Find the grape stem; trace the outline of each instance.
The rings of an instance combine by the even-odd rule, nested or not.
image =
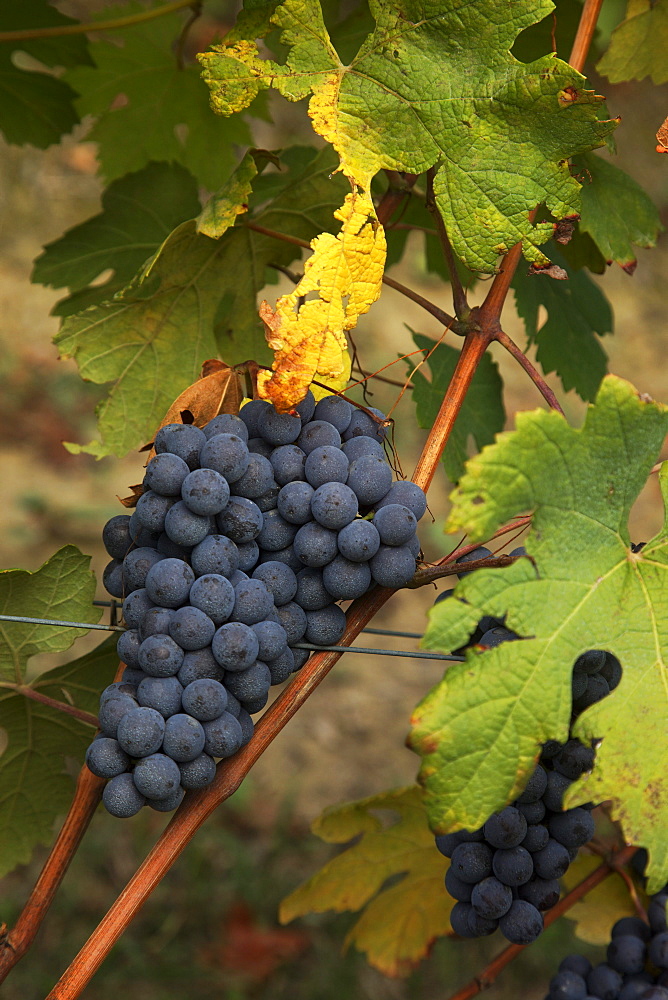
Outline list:
[[[470,310],[465,291],[460,278],[455,257],[445,226],[443,219],[436,202],[433,184],[436,168],[432,167],[427,172],[427,193],[426,206],[434,220],[443,255],[446,262],[452,288],[454,309],[457,318],[464,321],[469,318]]]
[[[0,32],[0,43],[7,42],[17,42],[37,39],[69,36],[96,32],[116,30],[142,23],[174,12],[184,8],[193,6],[193,0],[176,0],[161,7],[122,17],[85,23],[49,26],[45,28],[21,29],[10,31]]]
[[[546,929],[581,899],[613,873],[619,873],[619,868],[628,862],[638,849],[634,846],[626,846],[600,865],[558,902],[545,916],[544,922]],[[485,967],[480,974],[451,996],[448,1000],[469,1000],[491,986],[505,967],[519,955],[528,945],[511,944],[502,951]]]

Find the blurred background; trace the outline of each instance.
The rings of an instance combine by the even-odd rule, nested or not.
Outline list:
[[[390,980],[369,968],[360,954],[341,955],[341,946],[353,915],[312,917],[280,929],[275,915],[279,901],[332,855],[332,849],[309,835],[309,822],[328,805],[414,782],[417,760],[404,746],[411,708],[442,675],[438,663],[349,654],[341,662],[258,763],[238,793],[202,829],[83,995],[94,1000],[111,1000],[121,990],[148,1000],[176,997],[184,989],[192,1000],[338,1000],[343,995],[366,1000],[406,1000],[420,995],[445,999],[502,947],[497,939],[474,942],[439,941],[428,959],[408,980]],[[86,141],[86,122],[74,135],[48,150],[0,146],[0,418],[5,429],[0,437],[3,501],[0,566],[35,570],[60,546],[72,542],[91,555],[98,580],[107,559],[99,539],[104,522],[121,509],[117,500],[140,475],[143,458],[137,454],[122,460],[69,455],[61,441],[89,441],[95,434],[94,407],[103,389],[80,380],[74,363],[59,361],[51,340],[59,324],[49,313],[62,293],[30,283],[32,263],[42,246],[100,210],[101,182],[97,176],[96,145]],[[148,810],[128,823],[97,814],[36,943],[2,988],[5,1000],[37,1000],[45,995],[149,849],[166,820]],[[604,339],[612,370],[658,400],[668,402],[666,307],[667,248],[665,238],[654,251],[638,250],[638,268],[632,277],[615,267],[599,279],[616,312],[615,335]],[[649,81],[612,86],[591,72],[593,86],[607,97],[611,115],[621,115],[616,162],[646,188],[668,223],[668,157],[656,155],[654,133],[668,112],[668,86],[653,88]],[[372,370],[413,349],[408,327],[436,337],[441,332],[433,318],[387,288],[354,334],[366,368]],[[602,953],[574,941],[569,922],[563,919],[515,962],[487,994],[493,1000],[542,997],[560,956],[575,948],[596,957]],[[272,149],[311,139],[303,103],[295,106],[271,97],[274,124],[254,121],[255,144]],[[427,560],[448,553],[457,541],[442,534],[450,485],[439,470],[420,533]],[[373,625],[422,632],[436,589],[397,594]],[[419,236],[392,275],[449,310],[448,288],[428,274]],[[515,411],[543,405],[529,379],[500,348],[492,348],[503,374],[509,428]],[[31,862],[0,883],[1,918],[12,925],[46,855],[40,849]],[[425,435],[416,426],[409,390],[395,409],[397,453],[408,476]],[[656,481],[649,483],[633,513],[632,536],[637,542],[653,535],[663,521]],[[201,48],[235,16],[230,4],[208,4],[193,45]],[[581,422],[585,404],[550,379],[572,422]],[[372,403],[387,411],[396,403],[399,388],[375,382]],[[510,298],[504,328],[521,345],[526,339]],[[86,636],[65,658],[74,658],[98,642]],[[62,8],[76,15],[100,5],[81,3]],[[405,362],[384,373],[403,382]],[[366,644],[392,646],[392,640],[374,636]],[[481,282],[472,299],[479,302],[486,286]],[[37,663],[40,668],[56,665],[51,657]]]

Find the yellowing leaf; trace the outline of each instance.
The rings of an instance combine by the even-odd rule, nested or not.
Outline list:
[[[591,890],[564,915],[575,922],[575,933],[581,939],[591,944],[604,945],[610,941],[610,928],[615,922],[625,916],[637,915],[635,907],[625,883],[620,875],[613,873],[595,888]],[[600,865],[603,860],[599,857],[581,853],[570,866],[562,881],[566,891],[570,891]]]
[[[306,261],[304,275],[293,291],[278,300],[275,311],[264,301],[259,312],[266,325],[268,345],[276,352],[272,372],[258,373],[258,389],[260,396],[273,402],[279,411],[287,411],[302,399],[314,379],[334,389],[344,389],[349,377],[350,365],[345,332],[354,327],[358,319],[380,295],[382,278],[387,249],[384,231],[376,217],[370,194],[354,191],[347,195],[343,206],[333,214],[344,223],[339,234],[322,233],[312,241],[313,256]],[[325,393],[314,388],[317,397]],[[318,298],[307,298],[314,291]]]
[[[426,954],[435,938],[451,933],[449,917],[453,902],[444,890],[443,879],[447,865],[435,847],[420,789],[412,786],[389,791],[361,800],[329,808],[312,825],[313,832],[326,842],[343,843],[357,837],[356,841],[283,901],[279,915],[284,923],[304,914],[332,910],[338,912],[364,910],[346,938],[346,945],[352,944],[365,953],[370,964],[389,976],[407,975]],[[399,817],[389,827],[376,812],[389,810]],[[394,880],[388,888],[382,888],[390,877]]]

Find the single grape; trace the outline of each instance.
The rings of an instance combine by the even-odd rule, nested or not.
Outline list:
[[[246,625],[253,625],[266,619],[267,615],[274,609],[273,597],[261,580],[249,579],[240,583],[234,588],[235,594],[235,601],[233,615],[233,619]]]
[[[374,524],[363,519],[355,519],[338,532],[337,542],[339,553],[345,558],[354,562],[367,562],[377,553],[381,542],[379,533]]]
[[[141,642],[140,636],[138,630],[127,630],[119,636],[117,643],[117,653],[120,661],[133,668],[139,668],[139,660],[138,655]]]
[[[550,981],[549,987],[550,993],[550,1000],[586,1000],[587,994],[587,986],[584,978],[576,973],[571,971],[566,970],[556,974]]]
[[[339,555],[323,568],[322,573],[323,584],[335,600],[353,600],[364,595],[372,584],[371,571],[366,562],[353,562]]]
[[[311,501],[311,512],[316,521],[325,528],[337,531],[353,521],[358,513],[358,500],[353,490],[342,482],[324,483],[316,490]]]
[[[295,655],[292,649],[286,647],[279,656],[265,661],[270,671],[272,685],[282,684],[295,670]]]
[[[142,681],[137,690],[137,697],[140,705],[156,709],[165,719],[181,710],[181,699],[183,688],[176,677],[157,677],[149,676]]]
[[[296,602],[292,601],[277,608],[277,613],[280,623],[286,632],[289,644],[291,645],[300,641],[303,637],[306,631],[307,625],[307,620],[305,612]]]
[[[165,754],[155,753],[139,760],[136,765],[133,774],[133,780],[138,791],[147,799],[163,799],[176,792],[180,785],[180,772],[176,763]]]
[[[272,466],[274,478],[277,484],[282,487],[290,483],[305,480],[305,474],[304,470],[306,455],[296,444],[288,444],[275,449],[267,456]]]
[[[217,718],[203,724],[205,735],[205,753],[214,758],[225,758],[233,755],[242,746],[243,735],[240,723],[233,715],[226,711]]]
[[[126,591],[124,584],[123,567],[123,563],[113,558],[105,567],[103,571],[103,585],[106,591],[113,597],[118,599],[122,599]]]
[[[205,441],[205,435],[203,431],[193,424],[171,423],[160,428],[155,437],[154,446],[157,454],[170,453],[177,455],[182,458],[191,469],[197,468],[199,464],[199,452]]]
[[[527,826],[527,832],[521,844],[527,850],[532,853],[542,850],[547,844],[550,834],[547,827],[541,823]]]
[[[144,479],[145,487],[160,495],[170,497],[176,497],[180,496],[182,484],[190,470],[188,464],[180,457],[173,453],[161,453],[154,456],[148,464]]]
[[[382,544],[397,546],[407,544],[414,535],[417,527],[417,520],[410,509],[400,504],[389,504],[380,508],[374,515],[373,522],[378,531]]]
[[[123,618],[128,628],[140,628],[144,617],[147,612],[155,606],[149,595],[147,590],[143,588],[134,592],[126,597],[123,603]]]
[[[412,578],[415,572],[416,564],[415,558],[410,551],[407,546],[386,546],[381,544],[377,553],[372,558],[369,564],[374,581],[381,586],[395,589],[405,586]]]
[[[303,425],[312,420],[314,414],[316,403],[315,398],[311,390],[309,389],[304,397],[293,409],[299,414]]]
[[[185,794],[184,788],[179,787],[172,793],[164,798],[158,799],[147,799],[147,805],[155,811],[162,812],[170,812],[176,809],[181,803]]]
[[[310,522],[299,528],[294,539],[293,546],[295,554],[303,565],[313,568],[325,566],[335,558],[338,551],[336,533],[323,525],[314,522]]]
[[[126,556],[123,562],[123,581],[125,593],[144,588],[145,580],[149,569],[163,558],[154,548],[146,547],[140,547],[131,550]]]
[[[222,433],[235,435],[244,441],[248,442],[248,430],[244,422],[240,416],[229,414],[219,414],[207,423],[203,430],[204,435],[207,440],[216,435]]]
[[[471,902],[477,914],[485,919],[498,919],[508,912],[513,901],[513,890],[493,876],[489,876],[476,884],[472,889]]]
[[[118,726],[123,716],[137,707],[138,703],[135,697],[128,694],[119,694],[100,701],[100,706],[98,718],[100,729],[105,737],[116,739]]]
[[[340,448],[341,444],[341,437],[337,429],[331,423],[321,420],[313,420],[303,426],[302,430],[297,440],[298,447],[307,455],[317,448],[326,445],[332,446]]]
[[[246,426],[249,438],[251,438],[259,436],[259,423],[267,411],[271,408],[271,404],[265,400],[258,399],[254,399],[245,404],[239,412],[239,417]]]
[[[147,489],[139,498],[134,513],[137,521],[145,528],[154,532],[163,532],[166,514],[174,503],[176,498],[162,496]]]
[[[197,758],[203,751],[205,740],[204,731],[201,724],[191,714],[177,713],[166,720],[162,751],[179,764]]]
[[[364,455],[351,462],[347,483],[355,494],[360,504],[364,506],[372,505],[383,499],[392,486],[392,471],[385,460],[373,455]]]
[[[186,603],[190,589],[195,579],[195,574],[189,565],[181,560],[173,558],[164,558],[153,566],[147,573],[145,586],[147,597],[156,605],[169,608],[177,608]]]
[[[170,635],[184,651],[200,649],[209,646],[217,627],[206,613],[195,606],[185,606],[175,611],[170,622]]]
[[[575,808],[553,815],[548,822],[550,836],[567,848],[579,848],[589,841],[594,836],[595,828],[595,822],[590,812],[582,808]]]
[[[282,517],[291,524],[299,525],[305,524],[311,520],[311,501],[315,492],[310,484],[303,482],[290,482],[283,486],[278,495],[277,508]]]
[[[599,673],[605,664],[606,659],[606,655],[605,651],[599,650],[588,650],[577,658],[572,669],[576,672],[583,672],[589,674]]]
[[[281,625],[274,622],[265,620],[252,625],[253,630],[257,636],[259,644],[258,659],[264,662],[274,660],[283,654],[287,647],[287,635],[285,630]]]
[[[543,795],[543,802],[546,808],[554,812],[561,812],[563,795],[572,782],[569,778],[556,771],[550,771],[547,775],[547,784],[546,789]]]
[[[273,486],[277,485],[274,478],[272,465],[268,459],[262,455],[252,452],[249,456],[249,463],[244,475],[234,482],[234,491],[236,496],[243,497],[253,500],[269,491]]]
[[[296,574],[291,568],[282,562],[270,560],[255,568],[252,574],[252,578],[263,582],[268,591],[273,595],[275,606],[279,607],[291,601],[297,592],[298,583]]]
[[[226,479],[213,469],[203,468],[192,471],[186,478],[182,486],[181,493],[182,500],[193,513],[202,516],[208,516],[220,513],[228,503],[230,495],[230,489]]]
[[[146,802],[145,797],[139,792],[134,783],[132,773],[123,773],[111,778],[105,786],[102,796],[102,800],[105,807],[110,814],[119,818],[128,818],[139,812]]]
[[[299,572],[296,577],[298,584],[295,600],[298,605],[306,611],[315,611],[323,609],[332,603],[333,599],[331,594],[324,585],[322,570],[308,567]]]
[[[387,418],[380,410],[374,407],[367,407],[370,413],[366,413],[363,409],[356,408],[352,414],[350,423],[343,435],[345,440],[358,436],[368,436],[376,439],[381,442],[385,437],[387,432],[380,422],[374,419],[374,415],[379,421],[383,421]]]
[[[169,635],[154,634],[150,636],[141,643],[138,656],[140,665],[146,674],[152,677],[171,677],[177,674],[183,662],[184,654],[183,648]]]
[[[229,619],[233,612],[235,599],[235,590],[230,581],[224,576],[220,574],[204,574],[195,580],[190,590],[189,598],[194,610],[198,609],[213,622],[215,626],[221,625]],[[185,612],[187,608],[181,608],[175,615]],[[210,644],[210,638],[202,646]],[[174,635],[175,640],[179,641],[178,636]],[[199,645],[193,648],[202,648]],[[183,646],[188,649],[193,647]]]
[[[180,499],[169,510],[165,519],[165,532],[171,540],[177,544],[187,548],[191,548],[203,541],[211,529],[212,523],[210,517],[196,514]]]
[[[228,697],[227,690],[218,680],[203,678],[192,681],[184,690],[182,696],[182,705],[185,712],[200,722],[207,722],[219,717],[227,709]]]
[[[128,526],[129,534],[134,545],[140,547],[156,547],[160,533],[150,530],[143,526],[137,518],[136,511],[133,511]]]
[[[624,975],[632,975],[644,971],[647,948],[646,944],[641,938],[630,935],[619,935],[611,939],[607,949],[607,963],[614,969]],[[661,967],[656,958],[652,953],[657,937],[650,945],[650,958],[654,965]]]
[[[335,482],[345,483],[349,473],[349,461],[338,447],[326,445],[315,449],[306,457],[304,472],[306,479],[312,487],[316,489],[326,483]]]
[[[160,634],[169,634],[169,626],[173,613],[173,609],[152,606],[144,615],[138,630],[141,641],[147,638],[151,635]]]
[[[267,693],[271,685],[271,671],[265,663],[257,659],[254,664],[244,670],[231,673],[226,677],[226,687],[242,704],[251,701],[264,697]]]
[[[90,771],[98,777],[107,779],[123,773],[130,768],[130,758],[115,738],[101,737],[93,741],[87,749],[85,760]]]
[[[323,609],[306,613],[307,625],[305,636],[305,641],[314,645],[325,646],[337,644],[345,632],[346,621],[344,612],[337,605],[331,605]]]
[[[315,408],[314,415],[315,419],[329,422],[342,434],[346,431],[350,424],[353,413],[353,406],[347,401],[336,395],[330,395],[322,398],[317,404]]]
[[[601,963],[593,968],[588,975],[586,981],[589,992],[601,998],[601,1000],[616,1000],[623,983],[621,975],[605,963]]]
[[[161,714],[154,709],[146,707],[138,707],[125,714],[119,722],[117,733],[117,739],[120,746],[130,757],[139,758],[147,756],[159,750],[162,744],[165,731],[165,723]]]
[[[245,473],[249,466],[251,458],[246,442],[235,434],[225,433],[219,433],[206,440],[200,452],[200,463],[202,467],[212,469],[220,474],[229,484],[236,483]]]
[[[519,898],[530,903],[540,910],[547,910],[553,907],[558,902],[560,895],[560,886],[557,879],[547,880],[534,876],[529,881],[518,887],[517,892]]]
[[[640,917],[628,916],[619,919],[613,926],[611,932],[611,939],[623,935],[630,935],[635,936],[646,942],[650,940],[651,934],[650,928]]]
[[[668,932],[664,931],[654,936],[649,945],[649,958],[652,963],[659,968],[668,969]]]
[[[245,543],[256,539],[262,529],[264,517],[262,513],[252,500],[242,496],[231,496],[227,506],[223,512],[217,516],[217,523],[221,532],[236,543]]]
[[[477,887],[463,881],[455,874],[452,868],[448,868],[445,877],[445,886],[446,890],[453,899],[463,902],[470,902],[471,900],[473,889]]]
[[[413,482],[406,480],[394,482],[386,494],[376,505],[376,511],[389,504],[400,504],[411,510],[418,522],[426,511],[426,496],[423,490]]]
[[[600,671],[602,677],[607,681],[610,691],[614,690],[620,682],[623,674],[622,667],[618,659],[612,653],[606,653],[606,658],[605,663]]]
[[[385,460],[385,453],[382,444],[375,438],[361,435],[352,438],[342,444],[341,449],[350,463],[365,455],[374,455]]]
[[[543,929],[543,916],[531,903],[518,899],[513,902],[508,912],[499,920],[499,926],[503,934],[512,944],[529,944],[538,938]]]
[[[601,674],[591,674],[588,676],[587,687],[584,694],[574,701],[573,705],[574,711],[581,712],[591,705],[596,703],[608,695],[610,690],[608,683]]]
[[[205,753],[201,753],[199,756],[192,760],[179,764],[182,787],[187,790],[194,790],[206,787],[213,781],[216,771],[216,766],[212,757]]]
[[[297,527],[283,518],[278,510],[270,510],[264,514],[264,520],[262,529],[259,534],[257,540],[260,547],[266,551],[277,551],[291,544],[297,532]]]
[[[105,548],[109,556],[117,560],[122,560],[125,556],[132,543],[129,531],[130,516],[122,514],[114,516],[106,522],[102,534],[102,540]]]
[[[302,425],[300,416],[294,416],[289,413],[278,413],[272,405],[260,415],[257,422],[260,434],[263,438],[276,447],[289,444],[295,441],[301,432]]]
[[[239,566],[239,554],[237,546],[230,538],[223,534],[211,534],[192,549],[191,558],[192,567],[196,575],[217,574],[229,578]]]
[[[550,839],[545,848],[531,855],[535,871],[538,876],[547,880],[559,878],[567,871],[570,861],[568,850],[556,840]]]
[[[554,769],[573,781],[580,777],[584,773],[592,770],[595,758],[595,750],[590,746],[586,746],[576,739],[568,741],[554,757],[553,762]]]
[[[456,846],[451,857],[451,867],[456,875],[463,881],[472,884],[479,882],[493,874],[492,867],[493,851],[487,844],[476,842],[465,842]]]
[[[493,861],[493,871],[495,876],[506,885],[516,887],[528,882],[534,873],[534,857],[524,848],[519,846],[508,849],[498,849],[494,852]]]
[[[248,625],[238,622],[228,622],[217,630],[212,641],[212,652],[218,663],[228,671],[241,671],[251,666],[257,658],[259,647],[258,639],[254,631]]]
[[[512,848],[518,846],[525,837],[527,830],[527,821],[518,809],[512,806],[508,806],[503,810],[492,815],[484,825],[485,838],[490,845],[496,848]]]
[[[248,542],[238,544],[237,547],[239,555],[239,569],[247,575],[255,568],[259,560],[261,551],[256,541],[253,540]]]
[[[214,657],[210,647],[185,653],[183,663],[177,675],[178,680],[184,688],[193,681],[204,677],[223,682],[225,673]]]

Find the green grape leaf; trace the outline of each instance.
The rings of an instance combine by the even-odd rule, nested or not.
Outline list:
[[[68,67],[91,64],[87,41],[83,34],[50,38],[28,39],[12,42],[0,42],[0,129],[9,143],[16,144],[28,143],[42,149],[56,143],[80,121],[74,105],[76,93],[69,85],[47,71],[46,67]],[[44,0],[22,0],[22,3],[5,3],[0,10],[0,31],[17,31],[77,24],[73,19],[62,14]],[[43,64],[45,70],[23,68],[15,62],[16,53],[26,53]]]
[[[188,171],[178,164],[152,162],[141,170],[112,182],[102,195],[102,210],[99,214],[72,228],[57,240],[47,245],[35,262],[31,281],[56,288],[66,287],[74,294],[60,301],[53,311],[58,315],[68,315],[111,298],[126,285],[177,225],[197,214],[200,208],[196,181]],[[94,283],[107,269],[113,272],[102,284]]]
[[[97,409],[101,440],[84,446],[70,445],[70,449],[100,456],[123,453],[150,440],[172,401],[199,377],[202,362],[219,354],[229,366],[251,359],[267,363],[272,359],[257,312],[256,296],[265,283],[266,268],[272,264],[288,266],[300,250],[248,228],[244,218],[216,240],[197,232],[196,220],[183,223],[173,231],[147,266],[114,299],[67,318],[55,340],[63,357],[74,357],[83,378],[96,383],[114,383]],[[280,161],[289,168],[276,187],[276,200],[252,213],[252,221],[268,229],[287,233],[305,240],[337,225],[332,212],[340,205],[347,185],[343,177],[330,178],[336,160],[330,149],[313,156],[294,149]],[[231,179],[229,191],[237,191],[244,165]],[[214,198],[224,199],[221,191]]]
[[[92,607],[95,590],[95,576],[90,570],[90,557],[83,555],[75,546],[69,545],[59,550],[35,572],[18,569],[0,570],[0,613],[7,615],[97,623],[102,615],[101,609]],[[0,621],[0,678],[15,683],[23,683],[27,660],[38,653],[65,651],[86,630],[65,627]]]
[[[309,110],[315,130],[333,145],[340,157],[342,171],[365,190],[381,168],[420,173],[435,165],[435,197],[456,253],[471,269],[494,272],[498,256],[520,240],[529,260],[545,264],[547,257],[537,248],[551,236],[550,224],[532,224],[527,213],[541,201],[559,218],[579,212],[579,185],[569,172],[567,157],[601,145],[616,124],[596,117],[603,99],[584,89],[584,77],[551,54],[525,66],[508,52],[519,32],[547,14],[553,8],[549,0],[538,0],[501,13],[492,0],[475,0],[456,9],[441,0],[428,8],[412,0],[400,8],[389,2],[374,4],[376,25],[348,66],[343,65],[327,33],[318,0],[285,0],[272,15],[271,21],[282,29],[281,41],[290,48],[285,64],[262,59],[253,40],[228,40],[199,57],[215,109],[225,116],[241,111],[265,88],[276,87],[287,100],[300,100],[312,93]]]
[[[545,373],[557,372],[566,391],[573,389],[585,400],[592,400],[607,369],[607,357],[598,338],[613,330],[612,309],[603,292],[583,270],[577,271],[570,267],[558,251],[554,250],[550,256],[568,273],[568,280],[556,280],[540,272],[528,274],[519,268],[514,277],[512,285],[518,312],[524,322],[528,341],[537,345],[536,356]],[[539,327],[539,310],[542,305],[548,314],[543,324]]]
[[[52,839],[54,822],[68,807],[74,791],[74,783],[66,767],[66,757],[82,763],[86,749],[96,732],[91,726],[50,706],[33,700],[13,691],[0,687],[0,715],[6,735],[6,746],[0,757],[0,876],[29,861],[33,850],[38,844],[47,844]],[[100,690],[112,682],[118,665],[116,640],[113,636],[92,651],[64,666],[42,673],[30,686],[41,694],[97,715]],[[39,578],[34,585],[42,586]]]
[[[279,915],[283,924],[307,913],[363,911],[346,937],[345,946],[353,945],[365,953],[369,963],[388,976],[407,975],[427,953],[435,938],[451,933],[449,916],[453,903],[442,885],[447,863],[435,848],[420,789],[412,786],[381,793],[365,799],[328,808],[312,825],[313,832],[326,842],[344,844],[356,838],[354,843],[333,859],[282,902]],[[381,817],[389,811],[395,820],[389,826]]]
[[[457,483],[464,472],[464,465],[468,457],[468,439],[472,437],[478,450],[493,441],[495,434],[504,429],[505,415],[502,397],[503,384],[496,363],[486,353],[479,364],[442,457],[446,474],[453,483]],[[434,340],[418,334],[413,334],[413,339],[417,347],[426,352],[432,351],[427,362],[431,373],[430,382],[423,373],[424,368],[415,371],[412,378],[418,425],[429,430],[433,425],[461,352],[445,344],[439,344],[434,350]]]
[[[505,433],[473,459],[452,498],[453,505],[446,529],[466,532],[472,541],[489,537],[505,520],[523,510],[533,513],[531,531],[525,543],[529,555],[508,567],[469,574],[457,585],[453,599],[439,603],[431,611],[424,646],[448,652],[465,642],[483,613],[502,618],[522,639],[488,651],[470,650],[465,663],[454,665],[414,711],[411,746],[423,756],[420,780],[425,784],[427,805],[434,829],[475,828],[520,793],[546,739],[567,740],[571,713],[571,673],[576,657],[590,648],[609,649],[622,663],[623,677],[615,691],[580,715],[572,731],[584,741],[601,740],[594,770],[570,788],[565,803],[611,800],[612,815],[621,822],[626,841],[649,849],[650,893],[667,881],[668,859],[665,732],[667,723],[668,529],[664,529],[638,553],[631,550],[628,528],[629,510],[643,487],[668,431],[668,409],[637,393],[628,382],[607,375],[581,429],[573,428],[554,410],[519,413],[515,431]],[[668,466],[660,476],[664,497],[668,492]]]
[[[178,162],[188,169],[200,183],[211,190],[217,189],[236,163],[235,145],[247,146],[251,138],[246,124],[240,117],[222,124],[210,111],[207,91],[194,64],[180,67],[174,48],[183,26],[184,12],[177,12],[114,31],[113,40],[101,36],[90,45],[95,67],[79,67],[66,71],[64,79],[80,94],[76,106],[80,116],[93,115],[97,119],[86,137],[98,143],[101,172],[108,181],[141,169],[151,160]],[[115,17],[146,11],[144,5],[134,3],[113,10]]]
[[[614,83],[624,82],[632,79],[641,80],[648,75],[656,86],[668,81],[668,60],[665,55],[668,50],[668,0],[629,0],[625,19],[613,32],[608,50],[597,65],[597,71]]]
[[[637,183],[622,170],[597,155],[585,154],[575,159],[575,167],[584,173],[583,181],[581,217],[579,225],[581,231],[589,234],[605,259],[609,262],[613,260],[629,273],[633,272],[637,264],[633,246],[654,247],[662,228],[657,210],[650,198]]]

